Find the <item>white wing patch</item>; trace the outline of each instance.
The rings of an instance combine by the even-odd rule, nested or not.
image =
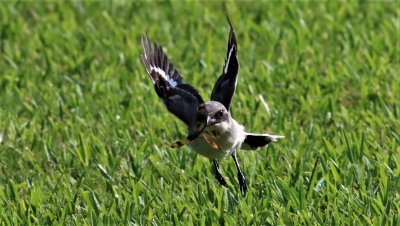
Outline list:
[[[169,84],[173,87],[176,87],[178,84],[177,83],[170,75],[166,74],[164,70],[160,68],[152,66],[150,66],[151,71],[155,71],[159,74],[166,80],[167,80]]]
[[[228,67],[230,60],[233,49],[234,51],[235,46],[232,46],[229,52],[227,60],[225,65],[224,72],[226,75],[228,68]]]

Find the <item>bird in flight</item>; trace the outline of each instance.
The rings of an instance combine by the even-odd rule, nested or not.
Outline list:
[[[236,89],[238,76],[239,64],[237,54],[237,42],[234,29],[228,16],[227,18],[230,28],[227,52],[221,76],[217,80],[211,95],[210,101],[204,101],[196,89],[189,84],[184,82],[178,71],[169,61],[161,46],[155,43],[151,44],[147,34],[142,37],[142,44],[144,52],[141,57],[145,68],[154,85],[157,94],[171,113],[177,117],[187,125],[189,135],[185,139],[176,142],[171,145],[174,148],[180,147],[184,145],[188,145],[197,153],[211,159],[215,168],[215,174],[216,178],[221,185],[227,187],[227,184],[220,170],[218,161],[232,155],[236,167],[241,194],[245,195],[247,190],[247,186],[245,178],[240,168],[236,154],[240,149],[247,150],[257,150],[285,136],[276,135],[251,133],[245,132],[244,127],[232,118],[230,111],[231,101]]]

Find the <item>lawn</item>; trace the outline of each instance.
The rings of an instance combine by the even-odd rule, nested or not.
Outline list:
[[[400,7],[397,1],[305,2],[271,1],[263,2],[206,2],[76,1],[5,1],[0,6],[0,224],[5,225],[47,225],[51,224],[82,225],[151,225],[318,225],[399,225],[400,195]],[[250,131],[286,135],[285,139],[257,152],[239,152],[238,156],[250,188],[246,196],[240,195],[235,166],[231,158],[219,162],[230,188],[221,187],[214,178],[211,161],[186,148],[170,149],[170,143],[187,135],[185,126],[168,112],[158,98],[140,60],[141,49],[140,36],[147,31],[150,38],[163,46],[170,59],[187,81],[197,87],[204,98],[208,99],[223,66],[229,29],[224,12],[229,14],[237,34],[240,66],[238,86],[231,108],[233,116]]]

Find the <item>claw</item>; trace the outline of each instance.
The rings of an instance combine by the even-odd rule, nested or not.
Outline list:
[[[228,187],[227,183],[224,178],[221,172],[219,167],[218,162],[217,160],[213,160],[213,162],[215,169],[215,176],[218,181],[222,186],[227,187]]]
[[[228,187],[227,183],[222,175],[223,174],[216,174],[216,178],[221,185],[228,188]]]
[[[234,160],[237,170],[238,179],[240,187],[240,190],[243,196],[246,194],[247,190],[247,186],[245,178],[240,168],[239,163],[236,156],[236,154],[235,152],[232,156]]]
[[[238,172],[238,177],[240,188],[240,190],[243,196],[245,196],[247,191],[247,185],[244,175],[240,172],[239,174]]]

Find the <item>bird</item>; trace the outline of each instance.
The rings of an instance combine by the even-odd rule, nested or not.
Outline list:
[[[143,52],[141,56],[142,63],[153,84],[158,97],[162,100],[168,111],[174,115],[186,125],[188,130],[188,135],[185,139],[176,142],[171,145],[174,149],[186,145],[199,154],[212,160],[216,179],[223,186],[228,187],[227,183],[223,176],[219,166],[219,161],[232,155],[237,171],[237,175],[241,193],[245,195],[248,189],[247,183],[238,161],[237,154],[238,150],[251,150],[256,151],[285,136],[253,133],[246,132],[244,126],[238,123],[232,116],[230,109],[232,100],[237,86],[239,69],[238,52],[238,44],[233,26],[228,16],[227,19],[230,28],[226,55],[222,73],[217,80],[211,94],[210,101],[205,101],[196,89],[190,84],[185,82],[176,68],[169,60],[163,49],[159,44],[150,42],[147,32],[141,37]]]

